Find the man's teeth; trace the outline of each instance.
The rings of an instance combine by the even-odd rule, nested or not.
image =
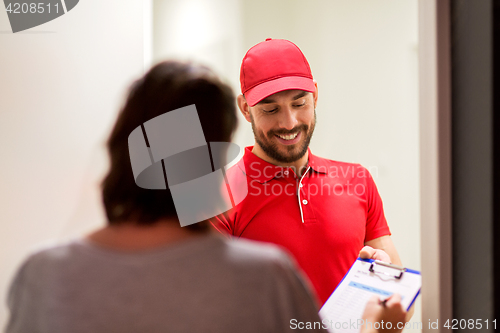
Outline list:
[[[298,131],[297,133],[289,135],[277,135],[281,138],[285,140],[291,140],[295,138],[296,138],[297,134],[298,136]]]

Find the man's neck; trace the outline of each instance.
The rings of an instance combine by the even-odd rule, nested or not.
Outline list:
[[[300,159],[290,163],[286,163],[280,162],[274,159],[267,155],[256,142],[251,152],[258,157],[267,162],[279,166],[284,167],[288,167],[292,168],[297,175],[300,176],[305,172],[308,162],[308,150]]]

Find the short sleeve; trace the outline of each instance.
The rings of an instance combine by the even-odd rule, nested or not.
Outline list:
[[[367,216],[366,227],[365,242],[387,235],[391,235],[390,230],[387,223],[384,212],[382,200],[380,196],[374,181],[372,177],[366,169],[367,178],[366,176],[366,185]]]
[[[8,290],[7,305],[10,314],[7,326],[6,327],[5,333],[26,332],[35,332],[37,331],[35,323],[36,315],[36,306],[33,305],[35,301],[30,294],[28,276],[29,264],[29,260],[26,260],[18,270],[14,277]]]

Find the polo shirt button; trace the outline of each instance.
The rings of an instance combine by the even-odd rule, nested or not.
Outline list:
[[[284,171],[284,173],[286,176],[290,173],[288,171]]]
[[[299,187],[303,188],[301,187],[305,186],[301,183],[299,185]]]
[[[308,204],[308,201],[304,199],[302,202],[305,206],[306,205]]]

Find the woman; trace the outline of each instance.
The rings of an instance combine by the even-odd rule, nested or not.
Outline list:
[[[102,184],[103,201],[108,221],[107,226],[79,239],[32,254],[22,265],[13,281],[9,294],[8,303],[11,314],[6,332],[210,332],[291,332],[290,321],[294,319],[299,322],[320,322],[315,304],[300,274],[288,256],[276,247],[248,241],[225,240],[211,231],[206,220],[181,228],[170,189],[152,190],[137,186],[129,155],[128,138],[131,133],[146,122],[167,112],[195,104],[206,142],[229,142],[236,126],[235,100],[231,89],[205,67],[187,63],[169,61],[158,64],[132,86],[125,104],[117,120],[107,144],[111,162],[110,169]],[[400,308],[390,306],[392,312],[372,301],[366,316],[373,321],[383,318],[391,320],[404,313]],[[166,146],[177,142],[165,142]]]

